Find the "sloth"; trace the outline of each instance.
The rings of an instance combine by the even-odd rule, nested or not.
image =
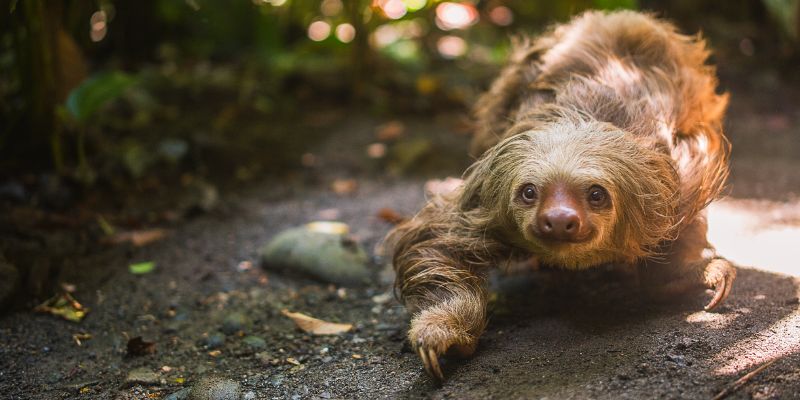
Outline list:
[[[407,337],[430,376],[443,380],[439,357],[450,355],[471,356],[487,323],[487,272],[515,260],[535,258],[542,264],[576,271],[603,265],[623,265],[637,269],[645,291],[671,297],[688,295],[692,290],[711,289],[713,296],[704,309],[709,310],[720,304],[730,292],[737,271],[707,241],[706,205],[720,196],[728,171],[729,144],[722,131],[722,120],[729,96],[716,93],[715,68],[706,64],[709,52],[702,37],[681,35],[672,24],[646,14],[629,11],[607,12],[589,11],[535,39],[515,38],[510,62],[475,106],[476,130],[470,151],[479,159],[465,171],[461,185],[449,193],[434,195],[414,218],[398,226],[386,236],[396,274],[395,289],[412,316]]]

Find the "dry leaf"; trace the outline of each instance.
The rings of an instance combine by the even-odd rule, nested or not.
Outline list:
[[[130,356],[140,356],[148,354],[154,354],[156,351],[156,347],[154,342],[145,342],[140,335],[129,340],[127,344],[127,354]]]
[[[299,361],[292,357],[288,357],[287,359],[286,357],[286,362],[295,365],[301,365],[301,363]]]
[[[382,208],[378,211],[377,216],[381,219],[392,224],[398,224],[403,222],[407,219],[405,217],[396,211],[390,208]]]
[[[73,322],[80,322],[85,316],[89,309],[81,305],[73,296],[68,293],[55,296],[34,308],[34,311],[48,313],[58,316]]]
[[[316,335],[329,335],[338,334],[350,331],[354,326],[351,324],[333,323],[314,318],[301,313],[294,313],[284,309],[281,313],[294,321],[298,328],[308,333]]]
[[[358,185],[357,181],[354,179],[337,179],[332,182],[331,187],[334,193],[341,195],[350,194],[354,192],[357,189]]]
[[[162,239],[168,234],[167,230],[159,228],[154,229],[150,229],[134,231],[121,232],[108,237],[102,240],[103,243],[118,244],[129,242],[135,246],[140,247]]]
[[[89,340],[92,339],[92,335],[88,333],[77,333],[72,335],[73,339],[78,346],[81,346],[83,341]]]

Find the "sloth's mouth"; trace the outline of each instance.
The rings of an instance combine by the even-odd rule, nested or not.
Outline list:
[[[583,236],[574,238],[538,238],[542,243],[549,247],[553,247],[566,246],[576,244],[580,244],[585,243],[589,241],[591,235],[587,235],[589,234]]]
[[[533,233],[537,241],[546,247],[554,249],[573,247],[575,245],[584,244],[591,241],[594,234],[594,229],[590,229],[585,232],[577,236],[567,237],[547,237],[543,235],[540,235],[535,232]]]

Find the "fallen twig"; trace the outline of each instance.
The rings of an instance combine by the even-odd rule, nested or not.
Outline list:
[[[731,394],[742,386],[755,376],[774,363],[778,358],[774,358],[738,379],[731,384],[711,399],[714,400],[720,400],[726,397]]]

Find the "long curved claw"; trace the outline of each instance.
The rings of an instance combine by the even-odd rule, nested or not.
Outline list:
[[[444,380],[444,376],[440,366],[439,360],[438,356],[433,349],[428,349],[428,354],[431,365],[431,369],[433,373],[431,375],[435,377],[440,382]]]
[[[419,356],[425,370],[429,376],[433,376],[433,373],[431,369],[430,362],[428,358],[428,355],[424,348],[418,346],[417,350],[418,356]]]
[[[712,310],[724,301],[731,291],[736,275],[736,269],[727,261],[723,259],[714,259],[706,268],[705,278],[707,287],[713,290],[714,295],[710,302],[703,308],[707,311]]]
[[[440,366],[438,356],[433,349],[425,347],[425,346],[421,344],[417,346],[417,353],[428,375],[440,382],[444,381],[444,376]]]

